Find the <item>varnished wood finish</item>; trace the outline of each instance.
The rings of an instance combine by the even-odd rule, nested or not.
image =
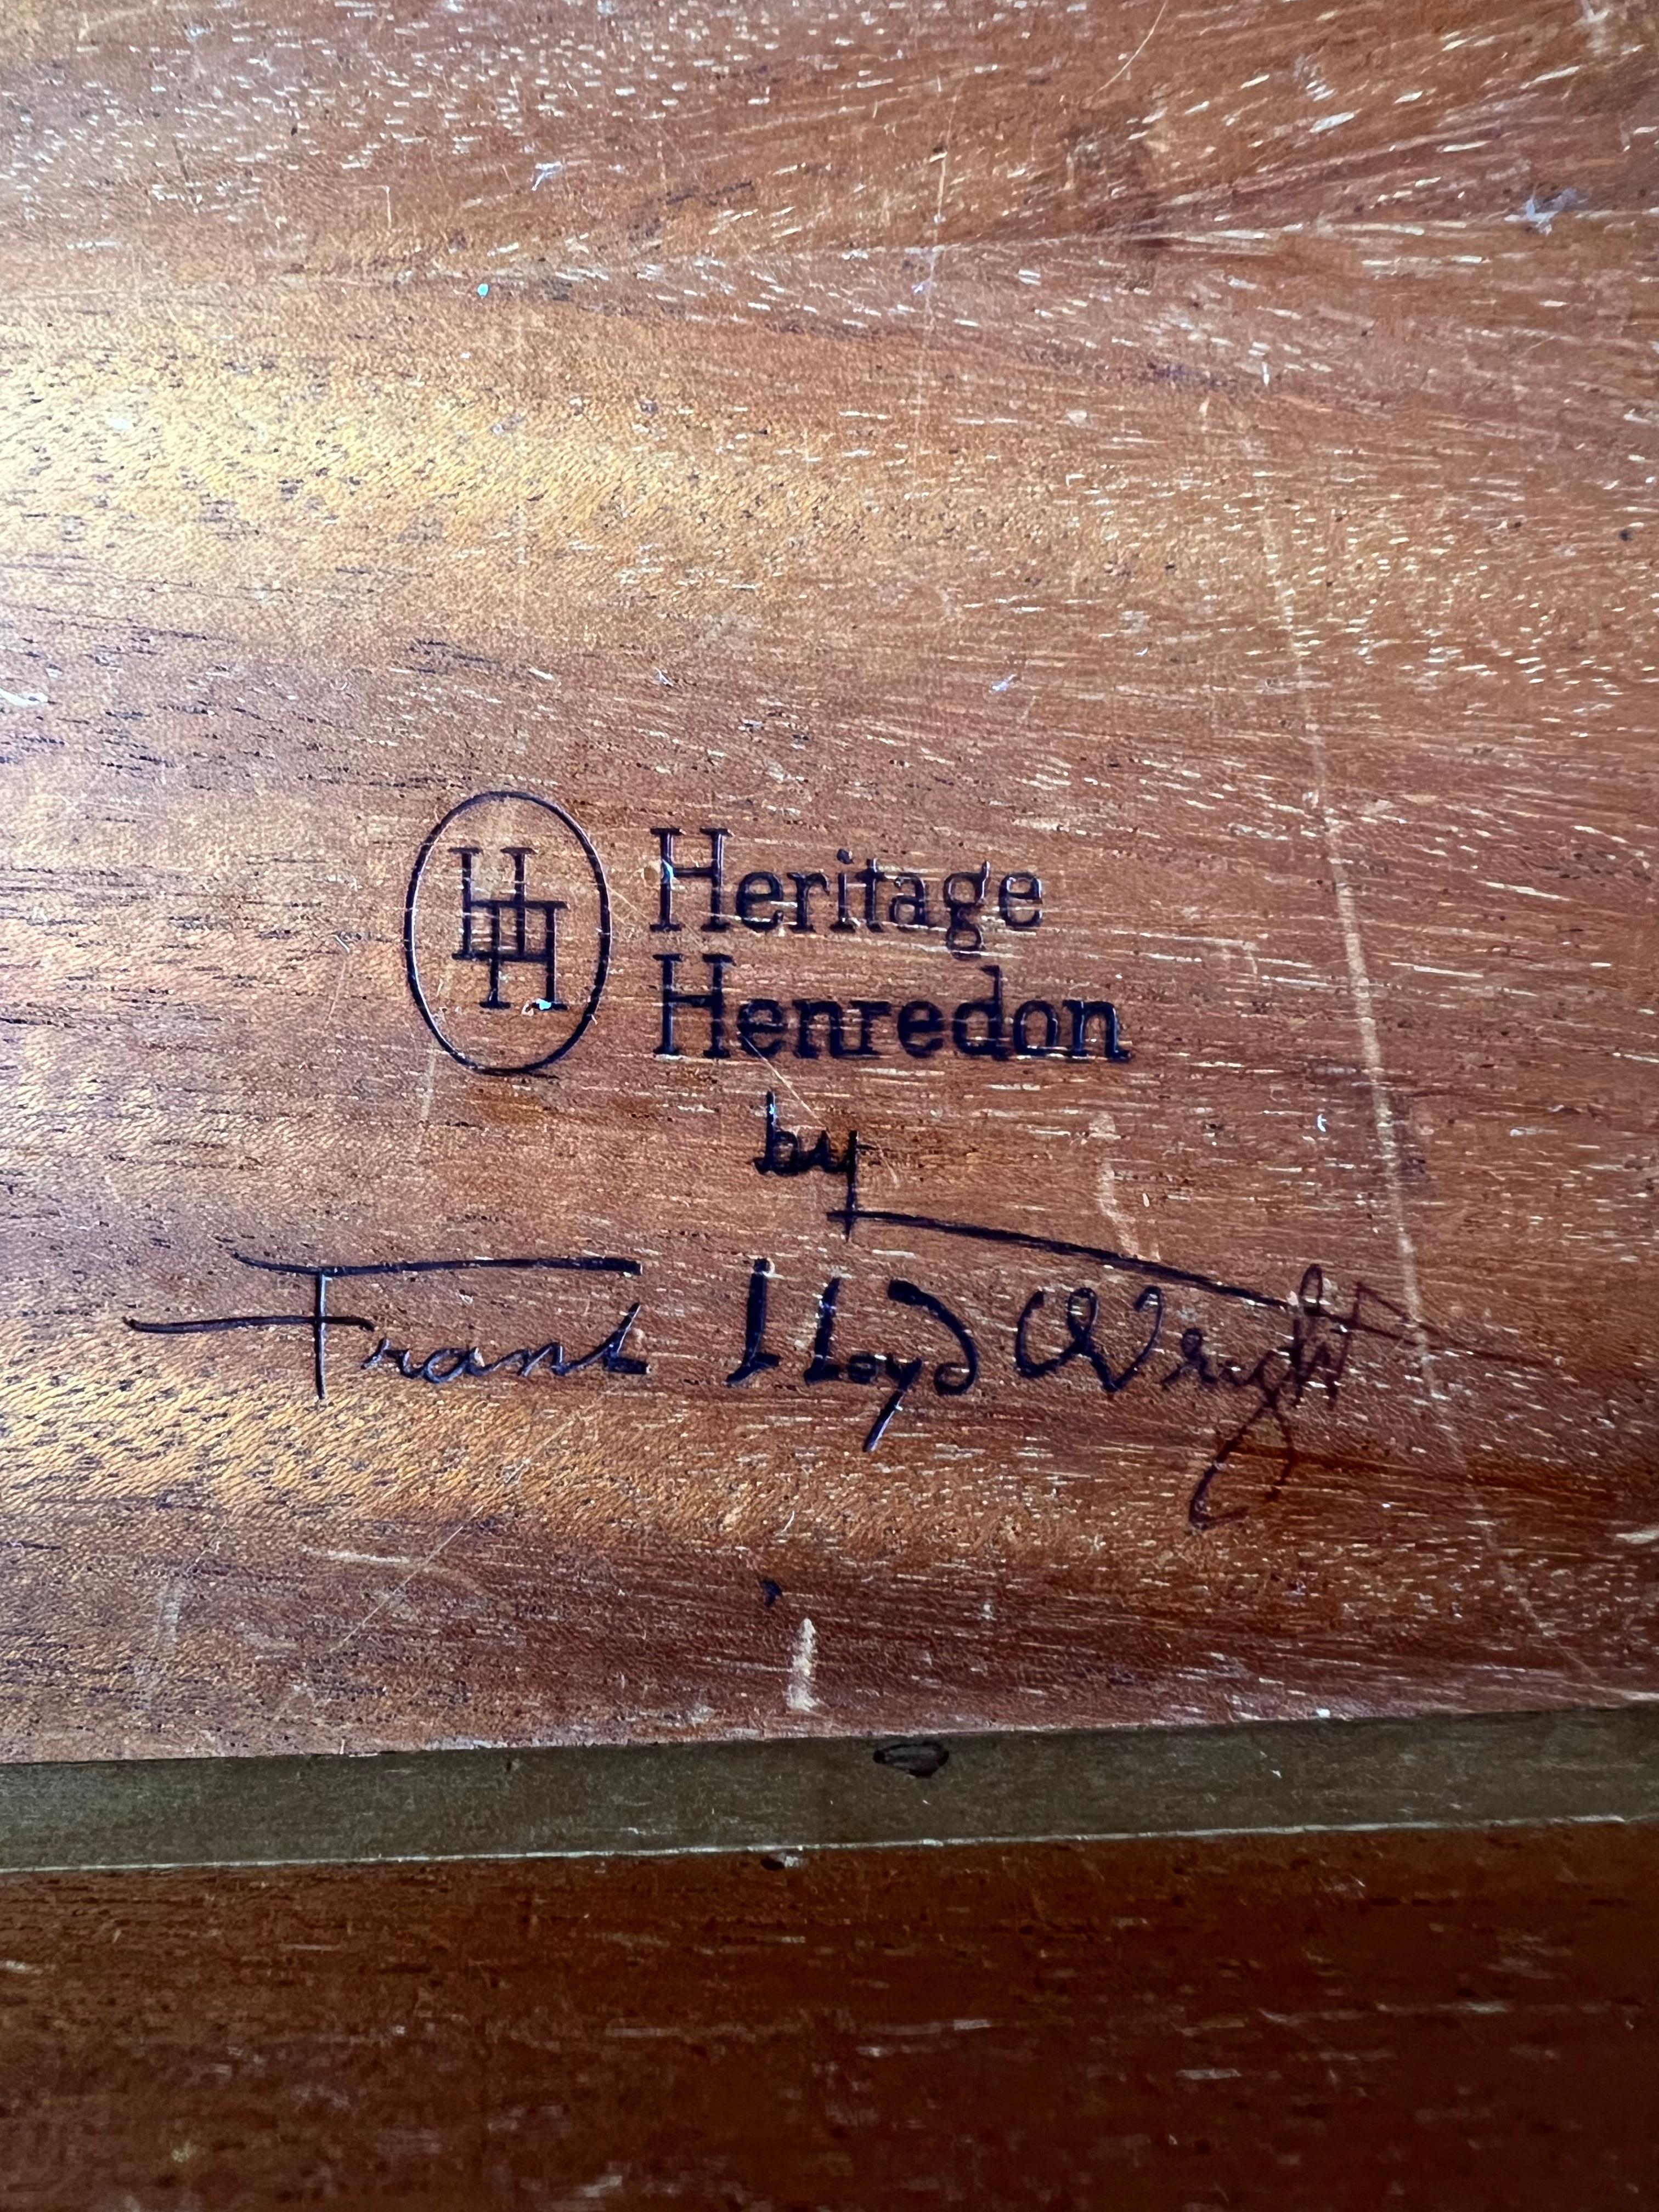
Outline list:
[[[1651,896],[1654,51],[1644,9],[1524,1],[685,10],[641,5],[14,5],[0,22],[0,579],[4,592],[7,1398],[3,1745],[28,1758],[1027,1725],[1605,1702],[1655,1689]],[[659,1060],[653,826],[728,826],[734,871],[884,866],[1041,873],[1042,927],[987,937],[1015,995],[1109,997],[1131,1060],[908,1059]],[[1139,1340],[1139,1277],[1078,1257],[827,1221],[834,1184],[756,1175],[768,1080],[792,1129],[862,1138],[864,1204],[1103,1249],[1289,1297],[1310,1261],[1391,1302],[1392,1333],[1355,1340],[1339,1407],[1310,1391],[1289,1468],[1269,1420],[1190,1510],[1238,1403],[1158,1379],[1108,1397],[1083,1358],[1040,1382],[1013,1370],[1013,1322],[1037,1289],[1051,1357],[1068,1291],[1092,1287],[1117,1369]],[[413,857],[448,809],[505,787],[565,807],[602,855],[613,908],[612,972],[589,1034],[542,1075],[491,1079],[449,1057],[410,997],[401,933]],[[337,1331],[333,1391],[316,1403],[303,1335],[137,1336],[125,1322],[305,1306],[234,1255],[312,1261],[575,1253],[637,1258],[639,1278],[336,1285],[400,1346],[594,1346],[634,1296],[649,1372],[410,1384]],[[733,953],[732,995],[960,1000],[981,967],[894,929],[671,940]],[[804,1382],[818,1293],[844,1273],[840,1347],[950,1358],[938,1327],[884,1289],[913,1279],[972,1327],[983,1371],[960,1400],[921,1383],[872,1454],[872,1388]],[[1192,1326],[1248,1368],[1283,1322],[1167,1281],[1166,1352]],[[778,1368],[734,1388],[750,1262],[766,1255]]]
[[[182,2208],[582,2206],[1018,2207],[1358,2212],[1392,2203],[1447,2212],[1543,2212],[1650,2203],[1659,2183],[1653,2125],[1656,1831],[1607,1827],[1504,1836],[1409,1836],[837,1855],[792,1867],[743,1859],[243,1875],[10,1878],[0,1882],[0,2090],[6,2203],[32,2212],[98,2204]]]

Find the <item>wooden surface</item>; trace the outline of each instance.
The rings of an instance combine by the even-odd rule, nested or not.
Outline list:
[[[1005,1726],[1612,1702],[1656,1692],[1652,973],[1655,50],[1651,10],[1619,0],[777,10],[21,3],[0,21],[0,705],[4,706],[6,1431],[0,1742],[12,1758]],[[729,875],[915,871],[930,887],[929,927],[872,881],[812,930],[702,932],[694,880],[659,933],[659,828],[728,830]],[[562,906],[562,972],[460,961],[459,848],[478,827],[477,894],[510,924],[504,847],[535,845],[526,898]],[[473,1270],[333,1279],[325,1404],[307,1326],[168,1335],[128,1326],[309,1310],[315,1268],[557,1256],[620,1260],[638,1271]],[[858,1219],[843,1176],[760,1174],[768,1088],[782,1131],[859,1148]],[[881,1004],[869,1057],[799,1056],[796,1000]],[[1024,1057],[958,1050],[950,1012],[987,994],[989,965],[1027,1018]],[[692,1009],[660,1057],[662,957],[694,988],[727,956],[729,1058]],[[989,918],[945,941],[944,878],[986,868]],[[775,1060],[742,1054],[736,1007],[763,999],[793,1026]],[[773,1366],[734,1383],[759,1259]],[[441,1375],[560,1342],[581,1371]]]
[[[0,2200],[20,2208],[456,2207],[1021,2207],[1331,2212],[1396,2204],[1441,2212],[1577,2212],[1652,2202],[1659,2178],[1650,2102],[1656,2061],[1655,1830],[1612,1827],[1512,1833],[830,1855],[792,1867],[751,1858],[204,1875],[11,1877],[0,1883],[0,2125],[6,2142]]]

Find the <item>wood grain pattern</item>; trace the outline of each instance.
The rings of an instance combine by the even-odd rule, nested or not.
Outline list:
[[[1653,787],[1655,32],[1636,0],[1317,9],[1310,1],[783,10],[324,4],[85,7],[25,0],[0,25],[0,563],[6,794],[7,1498],[0,1741],[11,1757],[1066,1724],[1612,1701],[1654,1694]],[[451,807],[507,787],[567,808],[602,855],[613,910],[611,975],[580,1048],[535,1077],[480,1077],[448,1055],[410,1001],[401,935],[414,854]],[[333,1390],[315,1401],[304,1332],[137,1336],[126,1322],[307,1309],[234,1255],[336,1263],[534,1253],[628,1255],[649,1371],[410,1383],[337,1329]],[[708,1060],[655,1058],[663,948],[732,953],[732,999],[965,1002],[999,964],[1010,1000],[1109,999],[1133,1059],[912,1057]],[[657,824],[726,826],[733,872],[883,868],[1040,874],[1042,922],[957,959],[931,930],[655,935]],[[595,1347],[623,1312],[615,1281],[512,1275],[335,1284],[330,1296],[403,1347]],[[1310,1371],[1291,1465],[1273,1410],[1176,1354],[1184,1328],[1248,1371],[1297,1325],[1173,1274],[1291,1297],[1310,1262],[1344,1302],[1369,1285],[1377,1334],[1315,1330],[1348,1359],[1337,1405]],[[1155,1272],[824,1217],[835,1186],[756,1175],[768,1084],[791,1128],[861,1139],[864,1206],[1133,1255]],[[806,1383],[820,1295],[843,1275],[837,1351],[930,1362],[874,1452],[872,1382]],[[1161,1364],[1109,1394],[1085,1355],[1041,1380],[1017,1370],[1014,1325],[1040,1291],[1033,1342],[1057,1358],[1086,1290],[1114,1382],[1143,1338],[1149,1281],[1165,1300]],[[775,1369],[734,1387],[751,1261],[767,1256]],[[893,1280],[946,1303],[980,1352],[973,1390],[944,1395],[952,1342]]]
[[[750,1859],[337,1870],[281,1875],[11,1878],[1,1883],[0,2048],[6,2203],[32,2212],[70,2206],[981,2206],[1329,2212],[1398,2203],[1448,2212],[1528,2212],[1650,2202],[1659,2179],[1650,2106],[1655,2055],[1654,1830],[1612,1827],[1513,1833],[830,1855],[789,1869]]]

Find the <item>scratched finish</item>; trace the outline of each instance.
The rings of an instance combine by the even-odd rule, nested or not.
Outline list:
[[[0,691],[5,721],[6,1579],[0,1747],[26,1757],[1065,1724],[1595,1703],[1656,1692],[1652,774],[1656,70],[1650,15],[1625,1],[838,9],[20,3],[0,21]],[[661,827],[691,867],[725,829],[724,931],[705,932],[710,884],[682,878],[662,932]],[[723,1008],[682,1008],[665,1058],[662,994],[723,980]]]
[[[834,1855],[792,1867],[752,1860],[10,1879],[0,1883],[0,2120],[7,2140],[5,2203],[29,2212],[85,2206],[564,2207],[1136,2207],[1136,2212],[1333,2212],[1398,2203],[1448,2212],[1534,2212],[1653,2203],[1659,2177],[1651,2112],[1655,2045],[1654,1830],[1632,1827],[1463,1837],[1403,1835],[1296,1840]]]

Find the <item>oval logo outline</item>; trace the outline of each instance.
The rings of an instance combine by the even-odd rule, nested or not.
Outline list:
[[[538,793],[516,790],[492,790],[471,794],[450,809],[430,830],[420,847],[409,881],[404,902],[404,942],[406,976],[410,992],[425,1025],[447,1053],[466,1068],[483,1075],[506,1077],[537,1073],[566,1056],[582,1038],[597,1012],[608,974],[611,951],[611,922],[608,884],[599,853],[581,825],[560,805]],[[592,985],[581,1014],[568,1036],[550,1051],[531,1060],[503,1066],[478,1061],[445,1035],[422,983],[416,939],[420,893],[427,868],[439,842],[461,816],[475,807],[502,802],[533,805],[553,816],[574,838],[592,874],[599,906],[598,947]]]

